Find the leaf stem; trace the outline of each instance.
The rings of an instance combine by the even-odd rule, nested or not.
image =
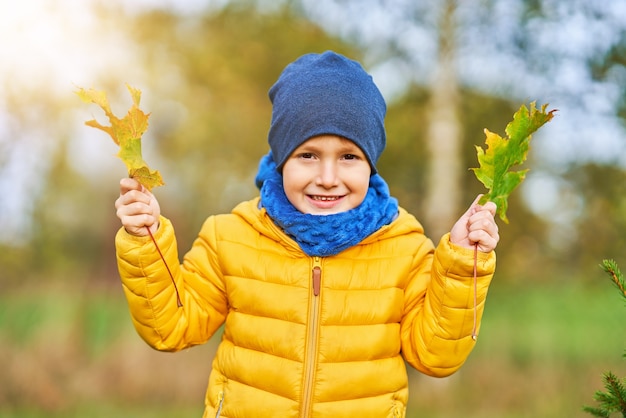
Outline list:
[[[172,273],[159,247],[149,227],[146,224],[146,228],[160,256],[163,261],[168,272],[175,289],[177,301],[177,305],[179,308],[183,306],[180,297],[179,292],[177,287]]]
[[[473,297],[473,322],[472,339],[475,341],[477,338],[477,273],[478,243],[474,243],[474,255],[473,278],[473,284],[474,288]]]

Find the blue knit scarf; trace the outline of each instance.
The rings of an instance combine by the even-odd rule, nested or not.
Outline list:
[[[382,227],[392,222],[398,214],[398,203],[396,199],[390,196],[388,186],[379,174],[371,175],[369,189],[364,200],[358,207],[341,213],[326,215],[305,214],[297,210],[288,200],[283,187],[282,176],[277,170],[271,152],[261,158],[255,184],[260,188],[261,204],[266,210],[272,220],[299,244],[300,248],[309,256],[332,256],[360,242],[365,238]]]

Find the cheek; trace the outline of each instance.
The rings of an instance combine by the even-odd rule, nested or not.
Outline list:
[[[298,170],[293,170],[283,169],[283,187],[287,197],[291,200],[292,196],[298,193],[302,192],[305,183],[301,176],[296,175]]]
[[[362,183],[361,182],[358,192],[359,197],[360,195],[361,200],[364,200],[367,194],[369,187],[369,180],[368,182]]]
[[[369,188],[369,183],[371,171],[368,169],[364,169],[357,172],[353,173],[352,180],[352,191],[364,198],[367,193]]]

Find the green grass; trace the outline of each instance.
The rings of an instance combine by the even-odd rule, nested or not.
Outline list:
[[[605,287],[578,287],[576,283],[545,286],[534,284],[526,288],[507,288],[495,285],[489,295],[482,330],[488,342],[478,345],[477,351],[482,352],[482,348],[500,349],[505,351],[516,352],[521,356],[563,362],[573,367],[581,362],[618,355],[625,344],[626,328],[623,322],[624,308],[618,294],[610,287],[608,280]],[[497,338],[490,338],[494,333]]]
[[[87,417],[92,418],[144,418],[167,417],[201,417],[203,412],[203,408],[196,406],[195,408],[188,405],[159,405],[158,403],[146,406],[146,405],[116,404],[101,402],[96,404],[77,405],[65,410],[56,412],[52,412],[30,407],[23,407],[3,412],[0,408],[0,418],[83,418]]]
[[[44,289],[24,289],[9,295],[4,295],[0,300],[0,334],[15,345],[27,349],[29,344],[41,333],[53,328],[60,335],[70,333],[78,333],[82,342],[92,355],[104,349],[122,330],[130,319],[121,290],[117,296],[108,291],[91,291],[87,293],[75,289],[52,286]]]
[[[621,356],[626,345],[626,328],[623,321],[624,309],[623,302],[606,281],[606,286],[582,287],[573,282],[546,285],[536,284],[520,287],[506,287],[495,283],[490,291],[476,348],[462,369],[442,384],[417,376],[411,396],[412,405],[410,417],[428,416],[432,418],[445,417],[507,418],[554,417],[587,417],[581,410],[583,404],[593,404],[593,392],[602,388],[601,374],[610,368],[620,376],[626,376],[626,362]],[[427,384],[434,384],[435,389],[429,389]],[[429,390],[425,397],[419,395]]]
[[[148,348],[134,332],[122,292],[120,288],[77,291],[69,287],[50,286],[45,288],[13,290],[0,296],[0,395],[0,418],[111,417],[142,417],[201,416],[205,388],[216,342],[179,353],[159,353]],[[449,378],[435,379],[411,372],[410,403],[407,417],[456,418],[587,417],[581,410],[583,404],[593,405],[593,393],[602,388],[601,375],[609,369],[619,376],[626,376],[626,361],[621,357],[626,345],[623,302],[609,284],[586,288],[573,281],[550,284],[531,284],[513,287],[495,282],[491,288],[476,348],[460,371]]]

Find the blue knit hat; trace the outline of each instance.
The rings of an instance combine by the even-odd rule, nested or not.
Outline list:
[[[272,120],[268,136],[268,141],[276,164],[279,170],[294,150],[308,139],[321,135],[336,135],[351,140],[362,149],[372,169],[372,174],[376,173],[376,164],[386,144],[386,136],[384,124],[386,105],[383,97],[371,77],[358,62],[349,59],[332,51],[327,51],[322,54],[306,54],[287,66],[268,93],[273,106]]]

